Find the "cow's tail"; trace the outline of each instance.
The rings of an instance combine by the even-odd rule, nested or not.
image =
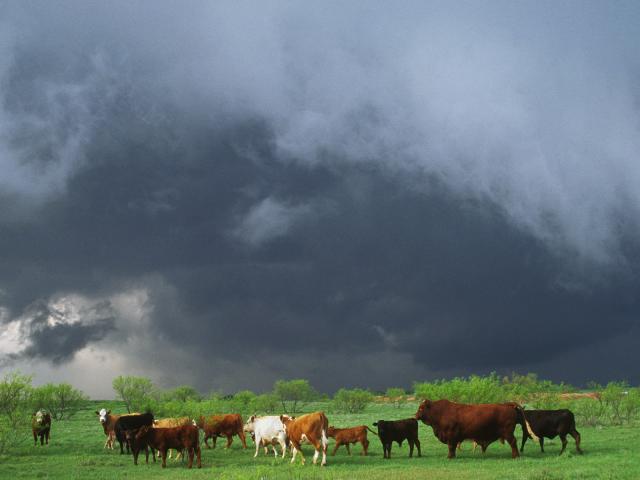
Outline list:
[[[368,430],[372,433],[377,436],[379,436],[377,432],[373,430],[368,426],[365,426],[367,429]]]
[[[531,427],[525,416],[524,409],[520,405],[516,405],[516,410],[519,417],[520,423],[522,427],[529,435],[534,441],[539,443],[540,440]]]

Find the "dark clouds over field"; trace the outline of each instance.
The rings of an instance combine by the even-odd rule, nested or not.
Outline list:
[[[638,52],[640,9],[636,3],[430,3],[320,2],[191,3],[147,2],[0,2],[0,368],[34,372],[39,380],[70,380],[98,397],[110,394],[110,379],[117,374],[146,374],[164,386],[192,383],[204,390],[266,389],[278,378],[306,377],[323,391],[343,386],[386,387],[445,375],[521,371],[576,383],[614,379],[640,380],[635,353],[640,345],[638,292],[640,259],[640,56]]]

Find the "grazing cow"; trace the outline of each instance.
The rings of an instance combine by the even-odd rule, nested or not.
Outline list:
[[[286,434],[289,439],[293,453],[291,463],[295,462],[296,453],[300,452],[302,464],[306,462],[300,446],[302,442],[307,441],[312,444],[315,450],[313,458],[313,464],[316,464],[320,451],[322,451],[322,457],[321,466],[326,466],[326,454],[328,442],[326,434],[328,427],[328,422],[327,418],[323,412],[315,412],[296,418],[281,414],[280,419],[284,426]]]
[[[116,437],[120,445],[120,453],[123,454],[123,443],[126,443],[127,454],[130,450],[130,445],[126,438],[126,430],[137,430],[144,426],[152,427],[154,418],[152,413],[145,413],[143,414],[139,414],[123,415],[116,421],[114,429]]]
[[[175,427],[185,425],[195,425],[195,422],[188,417],[181,417],[177,418],[170,418],[158,419],[153,421],[153,428],[164,428]],[[177,450],[176,460],[183,457],[182,452]],[[172,452],[170,449],[168,453],[168,458],[172,458]],[[158,456],[160,456],[160,452],[158,452]]]
[[[148,446],[159,451],[162,456],[162,467],[166,469],[166,464],[167,450],[172,448],[178,450],[186,450],[188,454],[188,461],[187,468],[192,468],[194,455],[197,454],[197,467],[201,469],[201,451],[199,443],[199,431],[197,427],[193,425],[185,425],[181,426],[168,428],[152,428],[149,426],[142,426],[135,434],[134,442],[135,446],[134,448],[140,450],[143,446]]]
[[[349,455],[351,455],[350,444],[361,443],[363,450],[362,455],[365,456],[368,454],[368,450],[369,442],[367,436],[367,429],[377,436],[377,433],[370,429],[368,426],[363,425],[349,428],[336,428],[332,426],[328,427],[327,436],[335,439],[335,446],[332,455],[335,456],[336,452],[341,445],[344,445]]]
[[[48,446],[49,441],[51,422],[51,417],[49,413],[42,409],[32,414],[32,430],[34,441],[34,446],[37,445],[37,441],[39,436],[41,445],[47,444]]]
[[[577,453],[582,453],[580,446],[581,437],[579,432],[576,430],[574,414],[568,409],[561,409],[559,410],[524,410],[525,417],[531,428],[539,438],[540,447],[542,452],[544,452],[544,437],[554,439],[558,434],[562,442],[562,447],[560,455],[565,451],[567,444],[567,434],[570,434],[575,440]],[[529,436],[527,431],[523,431],[522,445],[520,450],[522,453],[526,441]]]
[[[418,423],[415,418],[400,420],[391,421],[381,420],[372,424],[378,428],[378,437],[380,438],[383,448],[383,458],[390,458],[392,444],[395,440],[400,447],[405,439],[408,441],[410,450],[409,457],[413,457],[414,444],[417,448],[419,458],[421,454],[420,442],[418,438]]]
[[[464,440],[473,440],[482,446],[483,453],[489,444],[499,439],[507,440],[512,449],[512,457],[516,459],[519,455],[514,434],[515,425],[524,422],[526,428],[537,442],[537,438],[526,421],[522,407],[515,403],[493,404],[463,404],[442,400],[435,401],[425,400],[420,405],[415,417],[433,428],[434,434],[441,442],[447,444],[449,449],[448,458],[455,458],[456,446]]]
[[[283,424],[279,416],[269,416],[259,417],[254,415],[245,423],[243,431],[251,434],[256,446],[256,451],[253,458],[258,456],[260,446],[264,446],[265,450],[265,454],[268,453],[267,445],[272,445],[274,456],[277,456],[275,445],[280,444],[282,451],[282,458],[285,457],[287,445],[287,438]]]
[[[215,448],[217,437],[227,437],[227,444],[225,448],[229,448],[232,443],[234,435],[238,435],[245,450],[247,448],[245,435],[243,429],[243,421],[240,414],[225,414],[223,415],[212,415],[207,417],[201,416],[195,424],[204,431],[204,442],[207,448],[211,448],[208,443],[208,439],[212,437],[213,448]]]

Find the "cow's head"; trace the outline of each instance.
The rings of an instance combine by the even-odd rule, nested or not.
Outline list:
[[[329,426],[326,433],[328,437],[333,438],[334,438],[336,431],[335,427],[333,426]]]
[[[284,427],[284,428],[286,432],[287,425],[293,421],[296,418],[288,415],[284,414],[280,416],[280,420],[282,423]]]
[[[428,425],[430,418],[430,410],[432,405],[432,401],[425,399],[419,406],[415,416],[416,420],[421,420]]]
[[[103,408],[99,411],[95,412],[98,417],[101,424],[105,424],[107,422],[107,418],[108,416],[111,412],[111,410],[107,410]]]
[[[243,429],[244,432],[248,432],[253,434],[253,433],[255,429],[255,421],[258,417],[256,415],[252,415],[247,421],[244,426]]]
[[[145,425],[136,430],[132,430],[128,431],[128,433],[135,442],[144,442],[149,433],[152,429],[152,427]]]
[[[36,412],[34,412],[33,417],[36,424],[41,426],[44,422],[46,413],[44,410],[41,409]]]

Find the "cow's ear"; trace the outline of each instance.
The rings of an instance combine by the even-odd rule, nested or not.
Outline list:
[[[99,416],[100,415],[98,411],[95,411],[95,414]]]
[[[107,413],[107,415],[111,413],[111,410],[109,410],[105,413]]]

